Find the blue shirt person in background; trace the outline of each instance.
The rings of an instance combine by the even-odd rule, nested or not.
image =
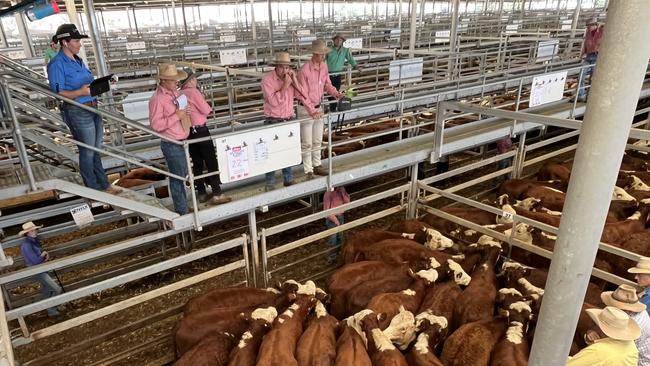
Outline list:
[[[89,37],[80,33],[74,24],[63,24],[57,28],[55,37],[60,44],[60,50],[48,64],[47,70],[50,89],[61,96],[73,99],[77,102],[92,107],[97,107],[97,99],[90,95],[89,85],[95,78],[78,54],[82,46],[81,39]],[[75,140],[101,150],[103,138],[103,123],[100,115],[69,103],[62,103],[62,115]],[[102,164],[100,153],[81,146],[79,146],[79,169],[84,183],[87,187],[112,193],[116,193],[115,189],[110,185]]]
[[[650,312],[650,258],[646,257],[641,257],[639,261],[635,267],[629,268],[627,272],[635,274],[635,278],[639,286],[644,289],[639,295],[640,302],[646,305],[646,311]]]
[[[43,226],[37,226],[31,221],[22,225],[22,231],[19,232],[19,235],[24,237],[21,247],[21,253],[25,261],[27,267],[38,265],[49,260],[49,254],[43,250],[38,235],[38,230]],[[48,298],[62,293],[61,287],[51,278],[47,272],[43,272],[38,274],[33,278],[41,284],[41,293],[43,298]],[[60,315],[56,306],[47,309],[47,313],[51,317]]]

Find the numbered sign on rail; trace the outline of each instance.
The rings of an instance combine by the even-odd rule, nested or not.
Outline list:
[[[552,73],[541,75],[534,77],[531,87],[530,107],[541,105],[552,102],[561,100],[563,96],[565,84],[567,77],[567,71]]]
[[[343,45],[344,47],[352,49],[360,49],[363,47],[362,44],[362,38],[350,38],[345,41]]]
[[[241,48],[239,49],[231,49],[223,50],[219,51],[220,57],[220,62],[222,66],[245,64],[247,63],[247,52],[245,48]]]

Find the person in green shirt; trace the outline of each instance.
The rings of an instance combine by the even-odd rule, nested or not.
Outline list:
[[[45,64],[47,65],[52,58],[58,53],[58,44],[56,38],[56,36],[53,36],[51,40],[50,46],[45,50],[44,56],[45,60]]]
[[[340,92],[342,75],[334,73],[339,73],[344,70],[344,66],[346,59],[350,64],[351,66],[360,71],[360,68],[350,52],[349,48],[343,47],[343,44],[346,40],[341,33],[338,33],[332,37],[333,45],[327,54],[326,59],[330,80],[333,86]],[[336,111],[336,103],[332,103],[330,106],[330,110]]]

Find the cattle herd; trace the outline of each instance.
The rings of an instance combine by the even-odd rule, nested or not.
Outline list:
[[[418,219],[393,222],[386,230],[370,229],[349,232],[339,255],[342,264],[327,280],[325,292],[311,282],[288,281],[268,289],[242,288],[215,289],[189,300],[175,331],[176,365],[443,365],[447,366],[526,365],[547,277],[548,260],[476,232],[434,215],[428,214]],[[650,174],[643,155],[625,155],[612,199],[601,241],[650,257],[650,236],[647,228],[650,205]],[[493,204],[505,211],[555,226],[559,226],[571,165],[550,163],[540,169],[535,180],[509,179],[500,185]],[[523,242],[553,250],[555,236],[523,223],[514,224],[510,215],[497,215],[469,207],[454,206],[441,209],[446,212],[503,233]],[[624,277],[633,263],[601,251],[595,266]],[[572,354],[586,346],[583,335],[595,326],[583,310],[572,345]],[[599,296],[607,284],[593,280],[589,285],[583,309],[603,306]]]

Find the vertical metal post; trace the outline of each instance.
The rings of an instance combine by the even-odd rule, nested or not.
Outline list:
[[[274,44],[273,37],[273,26],[272,11],[272,7],[271,0],[267,0],[268,8],[268,19],[269,25],[268,23],[269,29],[269,42],[270,56],[272,56],[274,52],[273,51],[273,42]]]
[[[244,268],[247,285],[247,288],[251,286],[252,279],[251,270],[251,265],[250,256],[248,250],[248,238],[247,234],[242,234],[243,242],[242,247],[243,255],[245,266]]]
[[[131,8],[133,15],[133,21],[136,32],[137,35],[140,36],[139,30],[137,22],[136,14],[135,10],[135,6]]]
[[[402,14],[402,0],[399,0],[398,13],[398,27],[397,27],[401,32]]]
[[[411,172],[410,183],[407,206],[407,219],[415,219],[417,216],[418,184],[417,186],[418,181],[417,177],[418,173],[418,163],[414,163],[410,168]]]
[[[250,0],[251,11],[251,25],[253,41],[254,49],[254,53],[256,72],[257,70],[259,61],[258,58],[257,34],[256,31],[257,31],[256,27],[255,14],[254,10],[255,0]]]
[[[262,284],[264,287],[268,287],[268,281],[270,278],[268,271],[268,256],[266,244],[267,235],[266,234],[266,228],[261,228],[260,243],[262,274]]]
[[[174,24],[174,29],[177,34],[178,32],[178,26],[176,12],[175,4],[175,0],[171,0],[172,12]]]
[[[251,210],[248,215],[250,238],[251,245],[252,265],[252,278],[253,286],[256,287],[258,282],[257,279],[259,271],[260,265],[259,261],[258,238],[257,231],[256,214],[255,210]]]
[[[105,23],[104,15],[102,10],[100,10],[100,16],[102,27],[103,28],[105,37],[108,38],[108,32]]]
[[[517,152],[515,156],[514,162],[512,165],[512,178],[517,179],[521,178],[523,170],[524,163],[526,151],[525,145],[526,141],[526,131],[520,134],[519,140],[519,144],[517,148]]]
[[[2,22],[0,18],[0,33],[2,45],[2,47],[8,47],[8,45],[3,23]]]
[[[186,16],[185,8],[184,4],[184,0],[181,0],[181,8],[183,21],[184,31],[185,40],[188,41],[189,37],[188,34],[188,30]]]
[[[555,365],[565,364],[570,346],[568,340],[573,337],[584,296],[588,284],[610,201],[611,191],[615,183],[621,159],[623,155],[650,55],[650,43],[646,40],[650,31],[650,4],[645,0],[612,1],[609,9],[607,27],[599,54],[598,67],[595,71],[590,97],[581,131],[561,222],[553,256],[529,362],[530,366]]]
[[[94,0],[82,0],[82,1],[90,32],[90,38],[94,53],[95,64],[99,76],[102,77],[108,75],[108,69],[101,39],[100,27],[99,27],[94,7]]]
[[[410,30],[409,37],[410,35],[409,51],[414,51],[415,49],[416,40],[417,12],[417,1],[419,0],[411,0],[411,4],[410,6],[411,14],[410,12],[411,17],[410,22]],[[413,57],[413,54],[411,54],[411,57]]]
[[[198,205],[195,188],[193,171],[189,152],[189,144],[187,140],[183,142],[183,148],[184,150],[188,173],[187,178],[189,182],[190,193],[192,202],[193,211],[193,215],[195,230],[199,231],[203,230],[201,224],[199,217],[199,210]]]
[[[458,24],[459,10],[460,0],[453,0],[453,7],[451,17],[450,42],[450,57],[448,63],[448,76],[450,79],[452,78],[456,62],[457,44],[457,30]]]
[[[35,52],[33,44],[31,41],[32,37],[26,25],[24,12],[18,12],[15,14],[15,18],[19,34],[23,48],[24,52],[26,58],[30,58],[35,56]],[[16,2],[12,2],[12,4]]]
[[[577,0],[576,8],[574,10],[572,22],[572,26],[571,31],[569,43],[566,52],[568,56],[571,52],[573,47],[574,39],[576,31],[578,25],[578,21],[581,8],[581,0]]]
[[[13,135],[15,142],[15,147],[22,165],[28,178],[30,189],[32,192],[37,190],[35,180],[27,152],[26,151],[21,129],[14,110],[13,104],[9,90],[7,81],[2,81],[2,91],[5,104],[5,109],[13,124]]]
[[[0,307],[0,341],[2,349],[0,358],[0,364],[8,366],[14,366],[15,364],[12,345],[11,340],[11,336],[8,327],[8,322],[6,318],[4,306]],[[3,294],[0,291],[0,303],[4,304]]]

